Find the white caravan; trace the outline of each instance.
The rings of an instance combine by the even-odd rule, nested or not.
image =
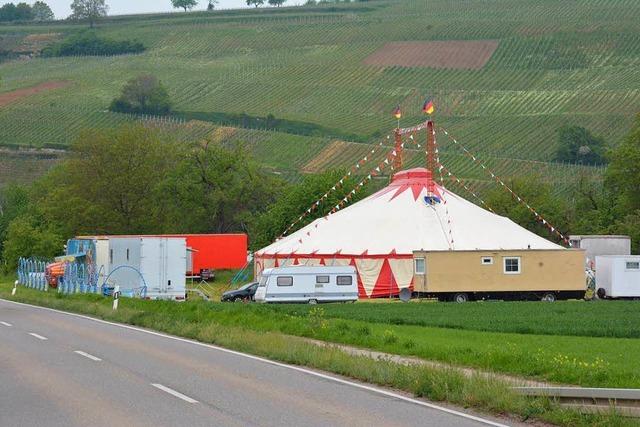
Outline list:
[[[596,256],[596,263],[597,267],[596,274],[596,286],[598,298],[640,298],[640,256],[632,256],[634,255],[622,256],[617,255],[615,256]]]
[[[255,301],[266,303],[276,302],[281,303],[308,303],[313,304],[327,302],[337,302],[358,301],[358,290],[356,269],[352,266],[290,266],[286,267],[266,269],[262,272],[258,287],[255,294]]]

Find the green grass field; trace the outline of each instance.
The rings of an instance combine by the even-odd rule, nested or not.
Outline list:
[[[184,14],[149,15],[112,18],[100,25],[99,33],[114,38],[136,38],[149,47],[145,54],[113,57],[45,58],[1,63],[2,93],[52,80],[64,80],[72,83],[65,88],[32,96],[0,108],[0,144],[65,145],[84,127],[111,127],[131,118],[103,112],[127,79],[146,71],[157,75],[169,89],[177,111],[185,113],[271,115],[284,119],[304,122],[358,136],[359,140],[374,142],[387,135],[394,124],[389,111],[399,103],[405,112],[404,124],[419,122],[422,99],[429,94],[436,98],[436,121],[496,167],[498,173],[508,176],[541,167],[551,181],[571,185],[579,171],[572,166],[548,165],[556,148],[555,132],[565,123],[585,126],[614,144],[624,135],[640,105],[640,4],[630,0],[588,0],[577,2],[542,0],[495,0],[490,2],[439,0],[425,2],[416,0],[380,1],[311,8],[291,8]],[[497,40],[498,47],[483,68],[467,69],[365,65],[364,59],[390,41],[462,41],[466,40]],[[280,133],[240,130],[238,140],[248,144],[265,163],[294,181],[306,163],[332,141],[331,134],[308,137]],[[83,27],[65,22],[47,25],[0,26],[0,38],[8,45],[32,33],[71,33]],[[488,182],[441,137],[440,142],[451,170],[462,178],[477,179],[480,190]],[[187,125],[178,126],[186,137],[195,138],[215,132],[216,124],[210,123],[194,133]],[[327,166],[353,163],[358,158],[351,150],[328,161]],[[602,169],[582,168],[597,177]]]

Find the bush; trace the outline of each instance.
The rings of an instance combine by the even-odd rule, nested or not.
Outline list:
[[[127,40],[119,41],[102,38],[98,37],[96,33],[92,31],[87,31],[69,37],[62,41],[44,49],[41,54],[46,57],[81,56],[101,56],[127,54],[133,53],[133,54],[145,51],[145,47],[141,42]]]
[[[130,80],[129,80],[122,90],[120,96],[112,101],[109,110],[115,112],[137,114],[147,114],[164,115],[170,113],[171,109],[171,104],[168,93],[164,87],[156,77],[151,75],[142,75]]]

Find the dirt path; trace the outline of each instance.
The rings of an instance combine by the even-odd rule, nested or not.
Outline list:
[[[32,96],[42,92],[53,90],[65,87],[72,83],[68,81],[49,81],[31,87],[19,89],[10,92],[0,93],[0,107],[3,107],[24,98]]]

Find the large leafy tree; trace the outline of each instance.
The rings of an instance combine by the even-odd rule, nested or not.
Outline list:
[[[188,10],[190,10],[196,6],[197,6],[198,2],[197,0],[171,0],[174,8],[183,8],[185,12]]]
[[[49,5],[43,1],[36,1],[32,7],[33,19],[37,21],[47,21],[54,20],[55,16]]]
[[[0,22],[8,22],[12,21],[17,20],[17,18],[16,5],[12,3],[8,3],[0,7]]]
[[[279,7],[283,5],[286,1],[287,0],[268,0],[268,4],[272,6],[276,6]]]
[[[167,91],[157,78],[152,75],[142,75],[128,81],[121,91],[121,95],[112,102],[110,107],[110,111],[139,114],[141,113],[148,114],[156,114],[161,115],[169,113],[171,109],[171,102]]]
[[[107,15],[109,8],[105,1],[106,0],[73,0],[71,6],[72,12],[71,19],[83,20],[87,20],[91,28],[93,28],[96,22],[101,18]]]
[[[167,195],[167,205],[172,207],[173,212],[169,214],[171,229],[186,232],[212,232],[221,233],[247,231],[249,222],[253,216],[265,210],[275,199],[284,186],[283,182],[255,161],[239,145],[229,150],[212,141],[204,141],[191,148],[185,159],[173,172],[163,187],[162,193]]]
[[[15,14],[16,20],[23,21],[29,21],[33,19],[33,14],[32,9],[30,5],[24,2],[20,2],[16,6]]]
[[[49,222],[59,225],[66,236],[78,234],[107,234],[154,233],[162,231],[164,204],[163,195],[155,193],[159,185],[178,161],[178,144],[155,131],[139,125],[127,125],[110,131],[98,130],[84,131],[73,145],[70,158],[38,184],[36,189],[38,209]]]
[[[264,4],[265,2],[265,0],[246,0],[246,4],[249,6],[255,6],[256,8]]]

